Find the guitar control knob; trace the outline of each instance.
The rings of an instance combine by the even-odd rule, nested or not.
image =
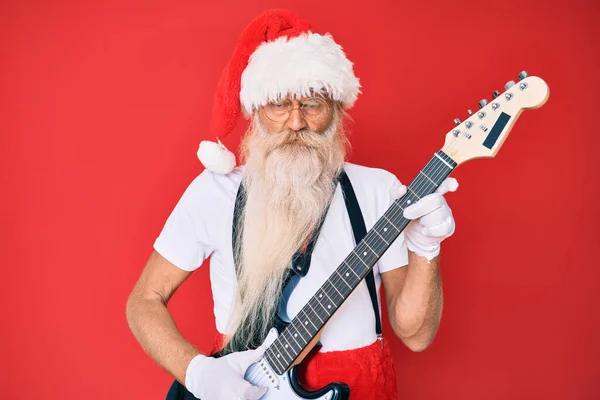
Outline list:
[[[522,80],[528,77],[528,75],[527,71],[524,70],[522,71],[518,74],[519,80]]]
[[[515,82],[511,80],[512,81],[507,82],[504,87],[507,91],[508,90],[515,85]]]
[[[473,114],[472,110],[468,109],[467,112],[470,116],[471,115]]]
[[[497,90],[492,93],[492,97],[493,99],[497,98],[500,94],[501,93]]]
[[[458,125],[462,122],[460,120],[459,118],[455,118],[454,121],[455,124]]]
[[[488,103],[489,102],[485,99],[482,99],[479,103],[479,107],[481,108],[485,107]]]

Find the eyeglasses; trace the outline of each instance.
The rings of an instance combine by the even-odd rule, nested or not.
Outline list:
[[[316,97],[310,97],[300,102],[299,108],[304,118],[308,121],[315,123],[322,121],[328,116],[330,110],[330,106],[325,99]],[[281,123],[287,121],[293,110],[298,109],[294,106],[294,102],[290,100],[281,100],[283,101],[270,102],[263,106],[266,117],[271,121]]]

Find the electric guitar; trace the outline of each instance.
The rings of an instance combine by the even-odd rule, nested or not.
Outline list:
[[[262,359],[248,368],[244,378],[254,385],[267,386],[268,390],[262,400],[303,399],[348,400],[351,388],[342,383],[332,383],[314,392],[305,391],[299,383],[297,373],[298,365],[318,341],[324,325],[354,290],[410,221],[402,216],[404,208],[433,192],[458,165],[473,159],[495,156],[523,110],[540,108],[549,97],[549,87],[540,77],[530,76],[523,70],[517,83],[510,81],[505,86],[506,91],[501,94],[495,91],[489,104],[485,99],[479,102],[480,110],[476,113],[469,112],[470,116],[463,122],[455,118],[456,126],[446,134],[444,147],[437,152],[407,188],[407,193],[395,201],[367,234],[289,324],[276,338],[268,348]]]

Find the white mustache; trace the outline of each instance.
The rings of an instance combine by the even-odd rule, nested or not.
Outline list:
[[[266,155],[270,155],[273,151],[291,146],[298,146],[299,148],[312,149],[321,149],[329,147],[328,139],[321,134],[306,129],[299,131],[286,131],[273,135],[279,135],[276,137],[269,138],[266,148]]]

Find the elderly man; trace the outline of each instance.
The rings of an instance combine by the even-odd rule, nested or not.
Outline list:
[[[406,189],[392,173],[346,162],[347,139],[343,124],[346,112],[355,102],[361,88],[349,61],[330,35],[314,33],[308,23],[286,10],[271,10],[260,15],[245,29],[218,86],[212,120],[212,133],[221,139],[232,131],[242,113],[251,122],[239,148],[244,165],[235,167],[235,157],[220,143],[202,142],[197,155],[207,168],[189,184],[155,241],[154,250],[127,303],[127,317],[133,333],[149,356],[176,378],[169,398],[232,399],[260,399],[268,389],[243,379],[248,367],[263,356],[267,344],[260,346],[276,320],[289,323],[355,247],[360,223],[370,230],[395,199],[402,196]],[[349,385],[352,399],[396,399],[395,375],[388,342],[381,336],[379,290],[383,282],[391,326],[403,343],[414,351],[423,351],[435,337],[442,310],[442,288],[439,266],[440,242],[454,232],[454,220],[442,193],[456,189],[456,181],[446,180],[435,193],[425,197],[404,210],[404,217],[412,220],[376,263],[366,280],[362,280],[320,331],[318,344],[302,363],[300,380],[306,390],[316,390],[335,380]],[[167,302],[180,285],[209,257],[214,313],[219,334],[214,350],[220,354],[203,355],[180,334],[167,308]]]

